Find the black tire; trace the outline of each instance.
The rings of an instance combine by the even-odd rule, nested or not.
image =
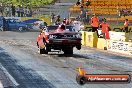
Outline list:
[[[40,54],[48,54],[49,49],[48,45],[44,39],[43,40],[45,47],[46,48],[40,49]]]
[[[48,51],[44,49],[40,49],[40,54],[48,54]]]
[[[18,29],[19,31],[23,31],[23,27],[19,27]]]
[[[81,49],[81,45],[76,46],[77,49],[80,50]]]
[[[73,53],[73,48],[69,48],[71,49],[66,49],[64,50],[64,54],[67,54],[72,55]]]
[[[86,82],[86,78],[83,76],[78,76],[77,74],[76,79],[77,83],[80,85],[84,85]]]

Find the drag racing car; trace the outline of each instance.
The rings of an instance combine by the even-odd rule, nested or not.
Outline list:
[[[48,52],[57,51],[57,52],[59,51],[63,51],[65,55],[66,54],[73,54],[73,48],[76,47],[79,51],[81,48],[81,38],[79,33],[77,32],[75,32],[74,26],[65,26],[65,30],[62,32],[55,32],[55,30],[59,27],[55,25],[53,26],[47,26],[47,27],[44,32],[40,34],[37,39],[37,44],[40,51],[40,54],[48,54]]]

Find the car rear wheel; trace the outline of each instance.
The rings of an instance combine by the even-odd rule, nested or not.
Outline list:
[[[4,31],[3,26],[1,26],[0,29],[2,31]]]
[[[81,45],[76,46],[77,49],[80,50],[81,49]]]
[[[18,30],[21,31],[23,30],[23,27],[19,27]]]

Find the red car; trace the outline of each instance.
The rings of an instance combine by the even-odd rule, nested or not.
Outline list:
[[[38,47],[40,50],[40,54],[48,54],[48,52],[51,52],[56,50],[63,51],[65,55],[66,54],[73,54],[73,48],[76,47],[79,51],[81,48],[81,40],[80,33],[76,32],[75,31],[74,27],[72,26],[65,26],[65,27],[64,31],[58,32],[56,32],[56,29],[59,27],[57,26],[47,26],[46,30],[42,33],[41,34],[37,39],[37,43]]]

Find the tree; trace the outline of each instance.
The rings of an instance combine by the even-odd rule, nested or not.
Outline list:
[[[6,3],[13,3],[15,5],[19,5],[17,4],[21,5],[22,5],[22,4],[26,6],[26,5],[37,6],[41,6],[52,3],[54,1],[52,0],[3,0],[3,1],[6,5]],[[2,1],[1,1],[1,2],[2,2]]]

